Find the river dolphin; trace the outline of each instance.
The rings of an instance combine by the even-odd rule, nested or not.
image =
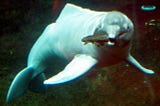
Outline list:
[[[63,83],[74,79],[82,75],[88,71],[94,66],[98,66],[100,67],[112,65],[117,63],[123,61],[130,63],[145,73],[149,74],[153,74],[155,72],[144,67],[130,55],[130,44],[134,30],[134,26],[131,20],[124,14],[120,12],[116,11],[102,12],[85,9],[75,5],[71,4],[66,4],[56,22],[48,25],[42,34],[38,39],[32,48],[29,54],[28,60],[27,67],[20,71],[16,76],[11,84],[6,98],[6,102],[12,101],[22,95],[27,89],[31,89],[33,91],[40,92],[44,92],[46,87],[45,85],[51,85]],[[63,64],[63,62],[68,64],[62,65],[63,67],[59,73],[50,78],[45,80],[44,72],[48,66],[53,65],[59,65]],[[58,62],[56,61],[61,60]]]

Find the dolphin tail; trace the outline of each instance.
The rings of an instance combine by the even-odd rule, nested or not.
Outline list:
[[[33,69],[29,67],[28,67],[26,68],[25,68],[17,74],[13,81],[12,82],[10,87],[8,91],[7,97],[6,98],[6,102],[9,102],[17,98],[23,94],[28,88],[29,83],[31,80],[33,73]]]
[[[33,75],[35,70],[31,67],[27,67],[25,68],[17,74],[13,81],[12,82],[10,87],[8,91],[7,97],[6,98],[6,102],[8,103],[14,100],[22,95],[26,92],[28,88],[32,90],[33,91],[40,92],[44,92],[45,86],[44,87],[43,82],[45,78],[44,79],[44,74],[40,74],[37,76],[33,78]]]

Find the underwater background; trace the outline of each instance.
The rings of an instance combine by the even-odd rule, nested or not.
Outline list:
[[[159,0],[27,0],[1,0],[0,5],[0,74],[0,106],[45,106],[160,106],[160,4]],[[105,67],[101,69],[94,69],[90,71],[86,74],[79,78],[73,81],[58,85],[53,86],[48,88],[46,94],[35,93],[28,90],[25,94],[16,100],[8,104],[5,103],[5,100],[8,89],[12,81],[18,72],[26,66],[27,62],[27,57],[30,50],[32,46],[36,40],[41,34],[46,26],[51,23],[55,21],[64,5],[69,2],[86,8],[101,11],[106,11],[117,10],[125,13],[133,22],[135,26],[134,40],[133,38],[131,53],[140,63],[146,67],[155,71],[155,74],[151,75],[148,75],[142,72],[131,66],[125,62],[122,62],[116,65],[109,67]],[[143,6],[150,7],[156,6],[156,10],[144,10],[140,8]]]

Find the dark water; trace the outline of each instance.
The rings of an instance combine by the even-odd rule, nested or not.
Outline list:
[[[123,0],[123,2],[119,0],[68,0],[54,1],[54,7],[52,0],[32,0],[28,1],[22,0],[3,0],[0,4],[0,27],[1,31],[0,40],[0,105],[13,106],[20,105],[27,106],[39,106],[43,105],[50,106],[50,105],[55,106],[159,106],[160,102],[160,49],[159,45],[160,39],[160,2],[157,0]],[[43,94],[36,93],[29,91],[15,101],[9,104],[5,104],[5,98],[9,87],[13,79],[18,72],[26,66],[27,55],[28,55],[30,49],[45,27],[47,25],[55,20],[59,13],[62,8],[66,2],[70,2],[78,5],[96,10],[110,11],[111,10],[118,10],[123,12],[131,18],[135,25],[135,33],[131,52],[136,59],[142,64],[146,67],[152,69],[156,72],[154,75],[147,75],[143,73],[135,68],[123,62],[113,66],[101,69],[94,69],[89,72],[83,76],[75,80],[74,81],[48,88],[47,92]],[[141,10],[141,5],[154,5],[158,8],[154,11],[145,11]]]

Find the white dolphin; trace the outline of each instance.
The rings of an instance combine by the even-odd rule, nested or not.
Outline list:
[[[27,67],[20,71],[14,79],[10,87],[7,95],[6,102],[9,102],[19,97],[29,88],[34,91],[41,92],[45,92],[45,84],[52,84],[50,85],[62,83],[75,79],[91,69],[94,66],[105,66],[112,65],[124,60],[132,64],[140,70],[148,74],[152,74],[155,73],[151,70],[147,69],[142,66],[131,56],[129,52],[130,48],[130,42],[132,38],[133,32],[134,31],[133,24],[127,16],[120,12],[113,11],[109,12],[98,12],[87,9],[82,8],[71,4],[66,4],[59,17],[56,21],[56,23],[53,23],[47,26],[43,33],[33,46],[29,54]],[[44,70],[50,65],[54,65],[60,63],[61,64],[66,61],[69,65],[64,66],[64,70],[55,75],[49,79],[45,81]]]

